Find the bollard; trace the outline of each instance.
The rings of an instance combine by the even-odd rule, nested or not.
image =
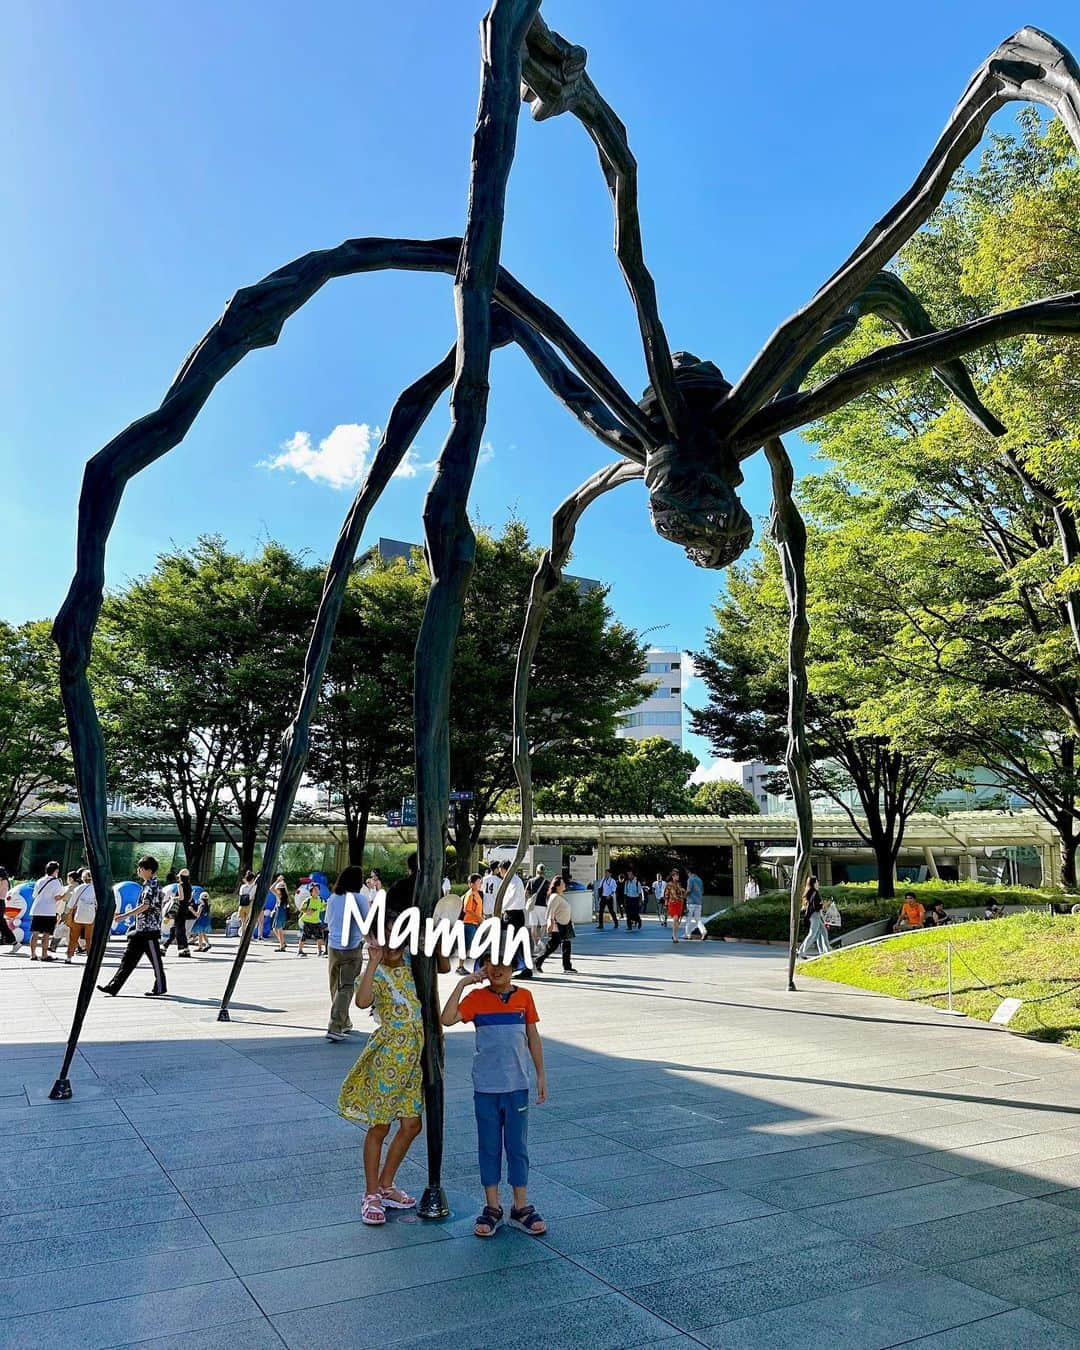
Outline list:
[[[944,1015],[963,1016],[962,1012],[953,1008],[952,950],[951,940],[946,942],[947,955],[947,1008],[937,1010]]]

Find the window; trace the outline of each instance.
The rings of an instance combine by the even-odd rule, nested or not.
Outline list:
[[[668,673],[669,667],[668,663],[651,662],[647,664],[646,670],[648,674],[664,674]]]
[[[622,725],[627,728],[646,726],[662,726],[681,727],[681,712],[659,712],[647,711],[645,712],[635,712],[625,715],[622,721]]]

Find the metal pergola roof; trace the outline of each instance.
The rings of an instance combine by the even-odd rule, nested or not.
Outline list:
[[[709,815],[619,815],[539,814],[534,821],[533,841],[616,846],[669,845],[725,845],[755,843],[791,843],[796,835],[793,815],[751,815],[724,817]],[[905,834],[905,846],[971,853],[991,848],[1056,845],[1057,837],[1051,826],[1034,811],[964,811],[944,816],[921,812],[910,817]],[[109,838],[137,842],[179,841],[178,829],[169,813],[150,809],[131,808],[108,814]],[[10,840],[81,838],[81,820],[76,807],[38,809],[6,833]],[[287,826],[286,842],[341,843],[348,839],[342,814],[305,812]],[[862,845],[856,830],[846,813],[817,811],[814,823],[814,846],[820,848]],[[484,844],[516,842],[520,818],[515,814],[489,815],[481,832]],[[368,827],[368,841],[373,844],[402,844],[415,841],[415,827],[391,827],[375,820]],[[226,832],[217,824],[211,833],[214,842],[227,842]],[[226,820],[234,836],[239,822]]]

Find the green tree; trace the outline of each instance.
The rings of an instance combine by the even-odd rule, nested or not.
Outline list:
[[[638,741],[626,739],[613,742],[604,753],[596,753],[588,770],[561,777],[537,792],[537,806],[541,811],[595,815],[641,814],[658,815],[700,813],[689,778],[698,766],[697,757],[661,737],[651,737]]]
[[[370,814],[400,801],[401,796],[413,792],[413,655],[427,592],[427,580],[421,569],[407,567],[399,560],[386,566],[373,558],[350,577],[327,667],[321,699],[312,725],[308,775],[326,787],[343,808],[351,860],[362,861]]]
[[[455,807],[450,823],[459,874],[465,873],[487,817],[500,797],[514,786],[511,728],[513,680],[517,650],[530,585],[541,551],[531,543],[524,523],[512,517],[498,534],[478,528],[476,564],[455,655],[450,724],[452,782],[455,788],[473,792],[473,798]],[[532,749],[534,781],[540,784],[584,771],[614,740],[620,715],[640,700],[645,663],[644,646],[635,633],[613,617],[604,587],[584,588],[564,580],[552,598],[532,675],[528,725]]]
[[[694,803],[697,809],[705,813],[724,817],[749,814],[753,815],[760,814],[760,808],[752,793],[734,780],[716,779],[701,783],[694,793]]]
[[[0,835],[18,823],[35,805],[66,800],[73,786],[73,773],[58,679],[58,654],[50,636],[49,624],[41,620],[14,626],[0,620]]]
[[[877,626],[898,687],[907,690],[906,712],[934,738],[995,771],[1004,785],[1027,799],[1059,833],[1063,876],[1074,884],[1078,839],[1076,747],[1080,729],[1080,581],[1076,560],[1076,511],[1080,456],[1080,396],[1069,342],[1033,336],[1004,342],[977,352],[969,362],[982,398],[1008,429],[996,439],[974,424],[931,377],[879,390],[823,420],[808,433],[835,468],[803,487],[810,513],[830,535],[828,553],[847,584],[850,613],[862,627]],[[976,172],[962,174],[950,199],[901,255],[897,269],[939,324],[970,320],[1049,291],[1072,289],[1080,272],[1080,244],[1072,224],[1080,197],[1080,174],[1061,129],[1024,113],[1017,136],[996,139]],[[879,322],[870,320],[821,363],[815,376],[826,375],[889,338]]]
[[[945,746],[928,734],[912,705],[911,689],[896,680],[886,644],[887,634],[872,611],[854,613],[844,569],[833,555],[834,538],[828,531],[813,531],[809,550],[808,573],[811,634],[807,720],[811,788],[846,812],[855,831],[875,853],[879,894],[886,899],[894,894],[893,872],[909,818],[941,784]],[[690,713],[693,730],[709,739],[716,754],[739,760],[754,759],[774,764],[782,760],[787,736],[787,608],[776,554],[768,549],[760,558],[729,573],[727,589],[715,608],[716,627],[708,633],[708,648],[694,658],[710,696],[706,708]],[[784,791],[784,777],[776,775],[776,791]],[[853,795],[860,808],[857,814],[850,805]]]
[[[238,850],[241,867],[252,866],[260,821],[276,785],[281,738],[296,706],[307,639],[321,586],[321,572],[270,542],[252,559],[230,551],[219,537],[203,537],[189,550],[163,554],[150,574],[107,597],[95,650],[93,675],[105,732],[113,787],[140,804],[163,807],[172,813],[193,874],[204,873],[211,830],[218,821]]]

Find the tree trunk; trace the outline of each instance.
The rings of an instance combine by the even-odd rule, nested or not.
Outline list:
[[[185,857],[185,864],[190,872],[192,881],[203,885],[207,879],[205,873],[207,856],[209,852],[209,841],[205,838],[198,841],[182,841]]]
[[[370,794],[365,792],[359,795],[355,800],[346,795],[343,799],[343,804],[348,841],[349,859],[351,864],[362,866],[371,806]]]
[[[1061,881],[1064,888],[1073,889],[1077,886],[1077,855],[1080,838],[1076,831],[1076,820],[1071,814],[1061,817],[1058,822],[1060,864],[1061,868]]]
[[[894,830],[883,823],[875,824],[871,817],[867,823],[878,876],[877,883],[877,898],[889,901],[895,897],[894,869],[899,846]]]
[[[241,821],[241,839],[239,871],[241,875],[248,870],[254,870],[254,855],[257,842],[258,824],[258,817],[245,808]]]
[[[460,882],[468,880],[469,866],[474,836],[479,827],[474,830],[471,821],[471,810],[468,803],[456,803],[453,812],[452,834],[456,857],[454,868],[455,879]]]

